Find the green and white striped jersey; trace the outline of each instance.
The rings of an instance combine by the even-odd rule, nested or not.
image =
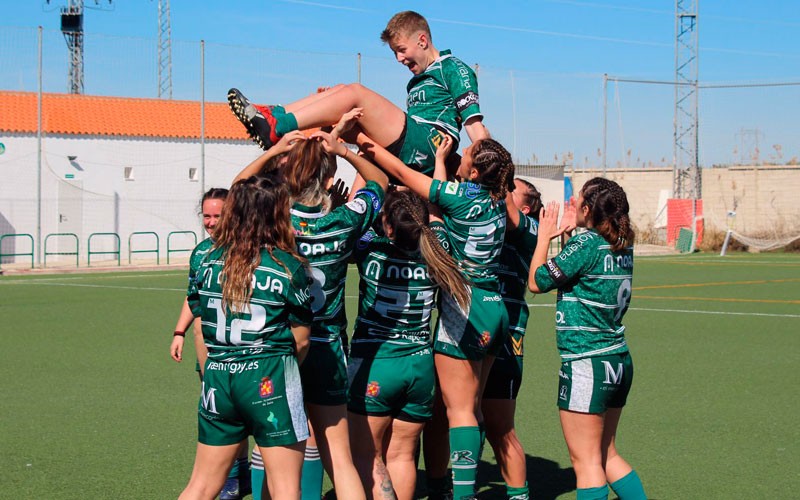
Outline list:
[[[360,276],[359,293],[359,309],[351,345],[351,356],[365,358],[383,358],[405,356],[429,347],[431,340],[430,320],[435,303],[435,293],[438,287],[428,274],[428,268],[419,251],[408,252],[400,248],[389,238],[377,235],[374,231],[369,231],[356,244],[355,257]],[[442,239],[443,226],[432,227]]]
[[[474,71],[462,61],[452,55],[450,50],[442,50],[439,57],[422,73],[411,78],[407,86],[407,112],[410,118],[418,123],[427,124],[444,131],[453,137],[456,142],[453,151],[458,145],[460,131],[464,122],[475,116],[482,116],[480,111],[477,79]]]
[[[352,253],[356,243],[377,218],[384,199],[384,191],[377,183],[368,182],[365,187],[357,192],[352,201],[330,212],[325,212],[322,206],[308,207],[295,202],[290,211],[299,253],[309,260],[311,267],[311,293],[314,318],[311,334],[312,341],[331,342],[338,340],[341,332],[345,331],[347,322],[344,300],[346,276],[348,264],[352,259]]]
[[[444,224],[449,238],[451,254],[474,285],[488,291],[499,291],[497,273],[506,227],[506,200],[494,201],[485,187],[469,182],[456,183],[433,180],[429,192],[429,200],[442,209]]]
[[[500,291],[509,316],[509,328],[521,335],[525,334],[529,313],[526,297],[527,289],[527,279],[532,256],[538,240],[538,221],[519,212],[519,224],[517,228],[507,230],[500,258],[500,262],[497,273],[500,280]]]
[[[200,242],[192,251],[189,262],[189,272],[188,277],[190,286],[197,278],[199,269],[202,262],[210,251],[213,245],[213,240],[209,237]]]
[[[289,254],[277,249],[272,252],[281,263],[275,261],[266,249],[262,249],[260,264],[253,273],[252,286],[252,296],[243,313],[234,313],[222,303],[222,285],[221,274],[224,263],[224,248],[216,248],[200,264],[198,278],[188,289],[188,301],[194,315],[201,318],[203,337],[208,350],[208,360],[222,362],[237,362],[266,357],[294,353],[294,342],[289,323],[310,324],[312,319],[309,290],[310,281],[301,262]]]
[[[563,361],[627,352],[625,329],[621,321],[630,304],[633,268],[633,246],[629,247],[620,252],[612,253],[608,241],[591,229],[571,237],[562,251],[537,269],[535,273],[536,284],[542,292],[557,288],[556,321],[557,345]]]

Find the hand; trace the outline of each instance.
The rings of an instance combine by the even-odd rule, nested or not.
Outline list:
[[[561,235],[567,230],[567,226],[559,227],[558,222],[558,218],[560,206],[558,202],[552,201],[540,210],[538,233],[539,240],[548,241]]]
[[[300,130],[296,130],[287,133],[282,136],[279,141],[270,148],[270,152],[274,153],[274,156],[288,152],[300,141],[305,140],[305,136]]]
[[[348,202],[349,190],[345,183],[342,179],[337,179],[334,184],[329,191],[331,203],[331,210],[333,210]]]
[[[571,234],[577,226],[577,203],[575,197],[571,197],[564,207],[564,213],[561,220],[561,225],[564,229],[564,234]]]
[[[345,156],[348,150],[345,145],[341,143],[334,137],[332,135],[322,131],[317,131],[310,136],[310,139],[319,140],[322,144],[325,151],[330,154],[334,154],[340,156]]]
[[[363,108],[353,108],[342,116],[334,128],[331,134],[335,139],[345,136],[356,124],[363,115]]]
[[[452,138],[449,134],[443,133],[443,138],[437,149],[436,154],[436,160],[440,161],[444,164],[445,160],[449,155],[452,149],[454,142]]]
[[[184,342],[184,337],[176,334],[173,338],[170,348],[170,356],[177,362],[182,362],[182,353]]]

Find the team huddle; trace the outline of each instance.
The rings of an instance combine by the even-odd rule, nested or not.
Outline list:
[[[634,242],[625,192],[616,183],[600,178],[589,180],[563,210],[556,201],[543,206],[535,185],[516,177],[511,155],[484,127],[475,72],[448,51],[435,49],[426,19],[413,11],[395,14],[380,37],[411,72],[406,112],[360,84],[339,85],[284,106],[256,106],[235,88],[228,93],[231,109],[264,153],[239,173],[230,190],[212,189],[200,200],[204,225],[210,236],[191,253],[187,296],[169,349],[174,360],[181,361],[185,332],[197,317],[195,339],[201,383],[197,454],[191,478],[180,498],[287,498],[320,499],[324,469],[339,499],[389,498],[410,499],[414,496],[420,452],[424,457],[428,498],[475,498],[476,474],[485,439],[492,445],[510,499],[529,499],[524,452],[514,429],[516,399],[522,379],[523,339],[528,323],[526,292],[557,290],[556,331],[561,364],[557,399],[562,426],[576,475],[578,499],[608,498],[609,486],[622,500],[646,498],[639,476],[615,449],[616,428],[634,375],[621,321],[630,301]],[[350,263],[359,274],[357,318],[349,338],[345,310],[345,284]],[[358,176],[349,191],[335,180],[337,156],[353,166]],[[551,240],[572,233],[576,226],[585,229],[571,236],[557,256],[547,258]],[[456,151],[462,127],[472,141],[460,157]],[[248,468],[248,436],[256,441]],[[299,131],[322,127],[309,137]]]

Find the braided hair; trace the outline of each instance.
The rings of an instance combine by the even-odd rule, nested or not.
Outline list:
[[[414,251],[419,249],[428,267],[428,272],[432,279],[464,309],[468,307],[470,300],[470,295],[468,285],[456,262],[442,246],[435,234],[428,224],[429,212],[426,204],[422,198],[408,190],[398,190],[387,193],[383,215],[386,224],[394,230],[393,240],[397,246],[406,251]]]
[[[589,211],[587,218],[591,225],[610,245],[613,252],[617,252],[634,243],[635,235],[629,216],[629,206],[626,194],[620,185],[615,182],[601,177],[595,177],[586,182],[582,189],[583,202],[582,206],[588,207]]]
[[[496,201],[504,199],[509,191],[513,190],[514,164],[510,154],[500,143],[493,139],[484,139],[477,142],[472,152],[472,166],[479,172],[479,182],[489,189],[492,199]]]

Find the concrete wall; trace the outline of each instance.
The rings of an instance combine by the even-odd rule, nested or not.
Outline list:
[[[730,222],[738,232],[747,235],[800,235],[800,206],[797,201],[800,190],[800,165],[786,166],[737,166],[702,169],[702,194],[706,229],[724,231]],[[631,206],[632,220],[640,231],[660,225],[657,220],[663,209],[663,202],[672,189],[672,168],[648,168],[644,169],[607,169],[607,177],[621,184],[626,191]],[[576,190],[588,179],[602,174],[601,170],[584,170],[567,168],[564,176],[571,176]],[[735,217],[729,218],[728,212],[736,212]]]

